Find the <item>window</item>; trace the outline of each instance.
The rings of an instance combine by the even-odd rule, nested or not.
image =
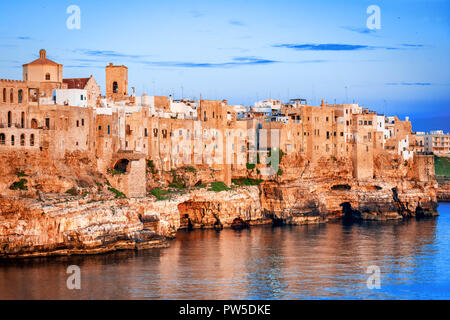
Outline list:
[[[76,121],[76,126],[79,127],[79,120]]]
[[[8,113],[8,127],[11,127],[12,125],[12,114],[10,110]]]
[[[340,136],[343,136],[343,132],[340,132]]]
[[[50,127],[50,118],[45,118],[45,125],[47,128],[48,130]]]
[[[13,134],[11,137],[11,146],[14,146],[15,142],[15,138]]]
[[[50,73],[47,73],[45,76],[45,80],[51,80]]]
[[[12,87],[10,90],[10,102],[13,103],[14,101],[14,93]]]
[[[364,125],[367,125],[367,120],[365,120],[364,123]]]
[[[23,97],[23,91],[21,88],[18,92],[18,103],[22,103]]]
[[[24,128],[25,126],[25,114],[23,111],[21,114],[21,128]]]
[[[81,125],[84,126],[84,119],[81,119]]]
[[[34,134],[31,134],[30,137],[30,146],[34,146]]]
[[[372,121],[368,121],[368,124],[371,125],[372,125]]]
[[[326,117],[326,122],[330,121],[329,120],[329,117]]]
[[[113,83],[113,93],[118,93],[118,84],[115,80]]]
[[[107,126],[107,132],[109,136],[110,133],[110,125]]]
[[[84,96],[82,95],[80,95],[81,100],[84,100]]]
[[[98,126],[98,130],[101,131],[102,127],[100,126]]]
[[[25,146],[25,135],[23,134],[21,134],[20,139],[20,144],[21,146]]]
[[[6,88],[3,88],[3,102],[6,102]]]
[[[5,143],[5,134],[1,133],[0,136],[0,145],[4,145]]]

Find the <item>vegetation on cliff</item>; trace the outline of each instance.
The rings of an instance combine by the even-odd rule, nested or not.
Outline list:
[[[446,176],[450,177],[450,158],[444,157],[439,157],[435,156],[435,174],[441,176]]]

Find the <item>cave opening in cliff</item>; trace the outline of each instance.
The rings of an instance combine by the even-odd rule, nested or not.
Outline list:
[[[126,173],[128,168],[129,160],[127,159],[121,159],[115,164],[114,169],[114,170],[122,173]]]

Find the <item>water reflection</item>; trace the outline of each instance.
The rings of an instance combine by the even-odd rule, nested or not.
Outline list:
[[[127,251],[95,256],[48,258],[0,263],[0,299],[266,299],[387,298],[397,299],[418,298],[450,298],[449,248],[450,240],[450,206],[446,204],[439,207],[440,217],[421,221],[411,220],[399,222],[363,223],[348,225],[337,222],[320,225],[272,227],[262,226],[240,231],[226,230],[219,232],[212,230],[201,230],[190,232],[180,232],[169,248],[135,252]],[[66,267],[73,264],[80,266],[82,290],[68,290],[66,286]],[[380,291],[367,289],[366,281],[369,276],[366,271],[370,265],[380,266],[382,274]]]

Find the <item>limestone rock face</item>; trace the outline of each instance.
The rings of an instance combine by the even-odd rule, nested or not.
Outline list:
[[[158,201],[152,198],[87,201],[82,199],[66,202],[43,203],[32,199],[10,198],[0,197],[0,257],[25,257],[55,255],[89,254],[127,249],[137,249],[168,245],[166,239],[174,238],[178,229],[187,227],[187,214],[196,228],[212,228],[218,220],[222,226],[230,227],[236,217],[252,223],[270,223],[271,219],[263,217],[260,204],[258,187],[248,187],[237,190],[218,192],[203,190],[195,190],[186,194],[179,195],[170,200]]]
[[[404,217],[409,217],[435,215],[437,206],[436,194],[434,185],[425,183],[397,181],[388,181],[377,180],[365,182],[358,182],[345,180],[323,181],[304,179],[282,184],[274,182],[262,185],[261,201],[263,210],[267,213],[273,213],[274,217],[282,220],[288,224],[299,224],[325,222],[329,219],[342,217],[346,212],[342,208],[352,208],[353,216],[359,219],[374,220],[400,219]],[[349,205],[343,207],[344,203]]]
[[[437,197],[439,201],[446,202],[450,202],[450,178],[448,177],[440,177],[436,180],[438,180],[438,186]]]

